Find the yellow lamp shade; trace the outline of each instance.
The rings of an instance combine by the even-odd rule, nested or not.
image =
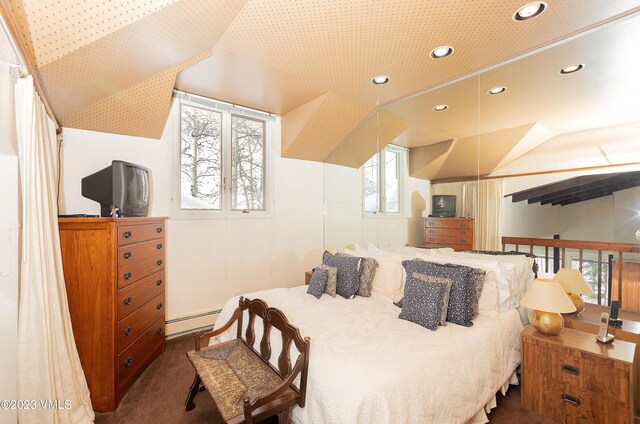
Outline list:
[[[539,278],[535,280],[522,298],[520,303],[528,308],[540,311],[563,313],[568,313],[576,311],[576,307],[556,280]]]
[[[594,294],[593,290],[588,284],[579,270],[563,268],[555,275],[553,279],[559,282],[561,287],[568,293],[585,294],[590,295]]]

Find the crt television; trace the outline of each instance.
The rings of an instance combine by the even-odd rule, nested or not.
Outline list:
[[[148,213],[150,198],[150,181],[148,169],[135,164],[119,160],[114,160],[111,165],[82,179],[82,195],[99,203],[101,207],[101,216],[106,217],[112,216],[112,208],[117,208],[117,215],[124,217],[145,217]]]
[[[432,216],[437,217],[456,217],[456,195],[432,195]]]

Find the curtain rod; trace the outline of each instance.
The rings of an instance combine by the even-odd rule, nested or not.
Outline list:
[[[33,76],[34,85],[42,101],[49,116],[56,123],[56,133],[59,134],[62,132],[62,127],[52,110],[45,96],[40,74],[36,66],[32,61],[22,40],[20,37],[6,0],[0,0],[0,25],[15,54],[16,58],[21,69],[19,70]]]

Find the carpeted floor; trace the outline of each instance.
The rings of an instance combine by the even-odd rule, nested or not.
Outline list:
[[[168,424],[223,423],[206,391],[199,394],[195,398],[196,408],[189,412],[185,412],[184,405],[188,390],[194,378],[194,371],[184,353],[193,349],[193,336],[183,336],[167,342],[166,352],[154,361],[135,382],[121,402],[118,409],[112,413],[96,414],[96,424],[134,424],[141,423]],[[505,396],[498,395],[498,406],[489,415],[490,423],[495,424],[511,424],[516,423],[539,424],[551,424],[555,422],[520,408],[520,394],[519,387],[513,385]]]

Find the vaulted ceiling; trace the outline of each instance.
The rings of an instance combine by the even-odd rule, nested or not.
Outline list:
[[[609,40],[623,36],[638,43],[640,26],[623,23],[588,33],[610,22],[640,14],[640,0],[547,0],[547,11],[531,21],[517,22],[511,16],[526,0],[465,1],[323,0],[164,0],[87,2],[82,0],[1,0],[40,74],[49,103],[62,126],[155,138],[161,137],[168,114],[173,88],[282,115],[282,156],[357,167],[390,142],[411,148],[411,174],[420,178],[443,179],[495,172],[557,135],[631,121],[635,108],[620,108],[614,119],[597,112],[586,114],[580,111],[585,102],[599,101],[607,96],[607,88],[593,92],[593,85],[610,77],[621,78],[620,71],[605,61]],[[557,74],[559,68],[577,61],[590,65],[570,82]],[[437,61],[428,57],[432,49],[442,45],[455,46],[453,55]],[[508,91],[494,98],[483,96],[487,89],[497,84],[510,86]],[[563,99],[565,117],[544,103],[552,98]],[[375,75],[388,75],[392,81],[380,87],[370,84]],[[451,106],[445,114],[433,114],[432,106],[443,102]],[[546,50],[547,45],[587,33],[580,37]],[[520,57],[517,61],[497,68],[492,66]],[[620,59],[630,61],[633,56],[616,53]],[[576,99],[575,92],[589,93]]]

